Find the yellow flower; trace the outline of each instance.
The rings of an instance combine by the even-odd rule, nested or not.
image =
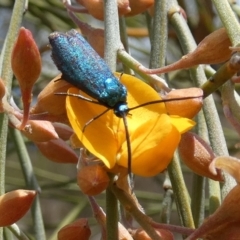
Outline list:
[[[175,116],[169,116],[166,111],[164,103],[159,103],[146,106],[130,111],[127,117],[128,126],[132,151],[132,173],[142,176],[153,176],[164,170],[167,167],[180,140],[181,134],[187,131],[193,127],[195,123],[191,120]],[[127,146],[125,136],[125,131],[122,119],[115,116],[111,109],[104,115],[90,123],[82,133],[82,129],[89,120],[103,112],[107,108],[85,101],[81,100],[75,97],[68,96],[66,102],[67,112],[69,120],[73,128],[79,139],[88,150],[97,157],[105,164],[107,168],[111,169],[117,164],[126,168],[128,164]],[[127,87],[128,91],[127,101],[130,108],[149,101],[160,100],[158,93],[153,90],[150,86],[138,79],[129,75],[124,74],[119,80]],[[71,88],[68,93],[85,95],[76,88]]]

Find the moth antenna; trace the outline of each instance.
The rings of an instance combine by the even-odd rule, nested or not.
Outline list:
[[[87,126],[93,122],[95,120],[99,118],[110,110],[110,108],[107,109],[98,115],[94,117],[87,122],[85,124],[82,130],[83,134]]]
[[[99,105],[104,106],[106,106],[98,101],[95,101],[89,98],[87,98],[79,94],[70,93],[60,92],[58,93],[54,93],[54,95],[62,95],[75,97],[85,101],[93,103]]]
[[[147,102],[131,108],[129,108],[129,111],[145,106],[154,104],[167,102],[180,100],[184,100],[198,98],[203,96],[195,96],[193,97],[186,97],[176,98],[166,99],[158,100]]]
[[[133,192],[134,183],[133,181],[132,170],[132,153],[131,148],[130,135],[129,133],[127,119],[125,111],[122,115],[125,131],[126,141],[127,145],[128,159],[128,174],[130,181],[130,185]]]

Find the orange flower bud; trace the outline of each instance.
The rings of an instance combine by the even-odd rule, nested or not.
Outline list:
[[[141,13],[145,11],[152,6],[153,6],[154,2],[154,0],[129,0],[131,10],[132,11],[128,13],[124,16],[134,16]]]
[[[231,44],[230,40],[226,32],[225,28],[220,28],[209,35],[202,40],[194,51],[184,56],[176,62],[164,67],[151,71],[145,71],[152,74],[157,73],[164,73],[181,69],[187,69],[195,66],[201,64],[216,64],[224,62],[230,59],[232,51],[228,48],[232,45]]]
[[[41,70],[41,59],[39,51],[37,46],[32,36],[31,32],[23,27],[21,27],[19,33],[18,37],[13,50],[11,62],[13,71],[16,77],[17,78],[22,89],[27,89],[30,87],[31,89],[33,85],[38,78],[40,74]]]
[[[40,113],[47,112],[52,115],[60,115],[66,113],[65,104],[66,96],[64,95],[55,95],[55,93],[67,93],[68,89],[73,86],[72,85],[63,80],[61,80],[61,75],[58,75],[58,76],[51,80],[48,84],[41,92],[38,96],[37,100],[37,104],[31,109],[31,113],[34,114]]]
[[[69,140],[73,133],[73,132],[72,128],[71,128],[65,124],[60,123],[56,122],[54,123],[53,124],[53,125],[59,137],[60,138],[65,141]]]
[[[104,20],[104,19],[103,0],[77,0],[77,2],[84,6],[88,11],[88,13],[94,17],[99,20]],[[118,11],[120,16],[123,15],[127,13],[131,10],[129,6],[129,0],[117,0],[118,7]]]
[[[88,220],[83,218],[81,219],[79,219],[70,224],[69,224],[62,228],[60,230],[58,233],[58,240],[77,240],[81,239],[83,240],[87,240],[90,238],[91,232],[91,231],[88,224]]]
[[[11,61],[13,71],[19,83],[21,89],[23,105],[24,105],[24,114],[21,126],[20,125],[19,129],[23,129],[28,119],[31,100],[32,87],[39,76],[41,71],[41,59],[39,51],[30,31],[22,27],[19,32],[17,40],[13,49]]]
[[[217,174],[216,174],[209,169],[209,166],[215,157],[213,152],[212,150],[207,143],[196,134],[188,132],[183,134],[179,145],[179,153],[181,158],[186,165],[193,171],[197,174],[210,178],[217,181],[223,181],[223,178],[220,171],[218,170]]]
[[[23,217],[29,209],[37,193],[36,191],[24,190],[15,190],[10,192],[9,192],[1,196],[0,197],[0,225],[1,227],[8,226],[14,223]]]
[[[62,139],[58,139],[54,140],[51,140],[47,142],[35,142],[36,145],[44,156],[50,160],[54,162],[61,163],[72,163],[76,164],[78,162],[78,158],[77,154],[73,151],[73,149],[68,146]]]
[[[134,232],[133,236],[134,240],[151,240],[151,239],[147,233],[142,229],[138,229],[138,230]],[[170,231],[163,229],[155,229],[158,234],[161,238],[161,239],[166,240],[174,240],[174,236],[173,235]]]
[[[203,92],[202,89],[198,88],[189,88],[187,89],[183,89],[173,90],[167,94],[167,96],[163,98],[166,99],[178,98],[191,97],[195,97],[197,98],[179,100],[167,102],[165,104],[167,111],[169,115],[176,115],[187,118],[192,118],[200,111],[203,104],[203,98],[199,96],[203,96]]]
[[[107,188],[109,182],[109,178],[106,171],[102,166],[98,165],[90,165],[88,166],[83,166],[78,172],[77,178],[77,182],[80,188],[84,194],[91,196],[99,194]]]
[[[31,130],[27,129],[22,130],[22,133],[29,139],[35,142],[45,142],[50,140],[57,139],[59,138],[51,122],[47,121],[35,120],[29,120],[28,123],[30,126]]]

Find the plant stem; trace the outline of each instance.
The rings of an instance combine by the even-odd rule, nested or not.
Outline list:
[[[13,138],[21,165],[23,174],[25,179],[26,185],[28,188],[33,189],[39,192],[40,192],[40,187],[35,176],[29,155],[27,149],[20,131],[19,131],[15,129],[10,129],[11,135],[12,133]],[[35,233],[35,239],[38,240],[42,240],[46,239],[41,209],[39,197],[37,194],[31,209],[32,214]]]
[[[202,223],[204,219],[205,203],[205,194],[206,178],[203,177],[195,174],[194,173],[193,177],[192,198],[191,207],[195,225],[197,227],[199,227]]]
[[[226,29],[233,46],[237,46],[240,45],[240,26],[238,21],[235,15],[230,6],[229,2],[225,0],[212,0],[212,1],[215,6],[219,16],[223,24]]]
[[[125,51],[129,53],[129,49],[128,38],[126,30],[126,24],[125,19],[124,17],[120,17],[119,19],[120,29],[121,43],[122,41]],[[129,66],[123,65],[123,69],[124,73],[128,74],[133,75],[133,71],[128,67]]]
[[[165,65],[165,60],[167,41],[168,36],[167,29],[167,23],[168,25],[167,16],[167,1],[165,0],[156,0],[154,4],[155,9],[154,14],[152,31],[151,40],[151,45],[150,64],[150,68],[157,68],[161,67]]]
[[[111,240],[118,239],[118,202],[116,197],[113,193],[110,186],[106,190],[106,226],[107,236],[107,240]]]
[[[138,74],[145,80],[148,81],[151,86],[160,91],[161,90],[168,92],[170,91],[170,89],[167,84],[165,80],[154,74],[148,75],[139,70],[139,67],[141,64],[127,53],[123,48],[120,48],[118,51],[118,58],[122,63],[126,65],[132,69]]]
[[[104,59],[112,71],[116,71],[116,66],[117,52],[120,46],[119,21],[118,15],[117,0],[104,0],[104,12],[105,42],[104,46],[105,48],[104,55]],[[111,190],[109,186],[106,191],[106,223],[107,239],[109,240],[118,239],[118,202],[115,196]],[[113,181],[114,176],[111,176]]]
[[[116,70],[116,64],[117,52],[120,46],[119,24],[118,17],[117,1],[115,0],[104,0],[104,11],[105,9],[104,16],[104,22],[105,32],[104,30],[105,36],[105,45],[104,43],[105,48],[104,55],[104,59],[107,63],[111,70],[114,71]]]
[[[8,227],[9,231],[11,231],[15,236],[18,240],[29,240],[29,238],[23,233],[25,232],[22,232],[16,224],[12,224],[12,225]]]
[[[169,165],[168,168],[169,176],[171,181],[175,199],[177,204],[178,210],[179,211],[183,226],[191,228],[194,228],[194,224],[193,217],[191,212],[190,201],[189,195],[183,177],[179,160],[179,157],[177,153],[175,153],[173,159]]]

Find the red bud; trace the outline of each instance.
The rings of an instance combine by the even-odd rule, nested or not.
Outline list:
[[[91,232],[91,231],[88,224],[88,220],[83,218],[78,220],[77,220],[70,224],[69,224],[62,228],[60,230],[58,233],[58,240],[79,240],[79,239],[83,240],[87,240],[90,238]]]
[[[203,93],[202,89],[198,88],[190,88],[186,89],[181,89],[173,90],[167,94],[164,98],[165,99],[179,98],[190,97],[194,97],[196,98],[189,99],[175,100],[168,102],[165,103],[166,108],[169,115],[176,115],[187,118],[192,118],[201,110],[203,103]]]
[[[212,150],[208,144],[196,134],[188,132],[183,134],[179,145],[179,153],[181,157],[181,158],[188,167],[193,171],[198,174],[202,176],[205,176],[214,180],[219,181],[223,181],[223,178],[220,171],[218,170],[217,169],[217,173],[213,172],[209,167],[215,156]]]
[[[35,120],[29,120],[28,123],[30,126],[31,130],[27,129],[22,130],[22,132],[26,137],[35,142],[44,142],[59,138],[51,122],[47,121]]]
[[[103,0],[77,0],[77,2],[84,6],[88,11],[89,15],[90,14],[97,19],[101,20],[105,19],[104,18]],[[129,0],[117,0],[118,9],[119,13],[120,16],[125,14],[127,13],[131,10],[129,6]]]
[[[41,59],[39,51],[30,31],[22,27],[19,32],[19,34],[13,50],[12,55],[11,62],[13,71],[19,83],[21,89],[23,105],[24,105],[24,114],[23,119],[21,125],[18,129],[23,129],[28,119],[31,100],[32,87],[39,76],[41,71]]]
[[[73,149],[68,146],[62,139],[55,139],[57,140],[53,140],[46,142],[35,142],[35,143],[44,156],[46,157],[50,160],[54,162],[61,163],[75,163],[75,165],[78,161],[78,157],[77,155],[73,150]]]
[[[1,196],[0,197],[0,225],[1,227],[6,226],[8,226],[16,222],[24,216],[29,209],[30,208],[35,196],[36,196],[36,191],[24,190],[16,190],[7,193]]]
[[[206,36],[200,43],[194,51],[184,56],[179,60],[167,66],[157,69],[148,70],[140,66],[139,68],[145,72],[150,74],[163,73],[183,69],[187,69],[195,66],[201,64],[216,64],[224,62],[230,59],[232,51],[228,48],[231,46],[231,42],[226,32],[225,28],[221,28]]]
[[[145,11],[152,6],[153,6],[154,2],[154,0],[129,0],[131,10],[132,11],[128,13],[124,16],[134,16],[141,13]]]
[[[73,133],[72,127],[71,129],[68,125],[56,122],[54,123],[53,124],[53,125],[59,137],[60,138],[64,140],[65,141],[69,140]]]
[[[89,166],[85,166],[81,168],[78,172],[77,181],[79,186],[83,193],[87,195],[91,196],[99,194],[107,188],[109,182],[109,178],[106,171],[105,170],[102,166],[98,165],[91,165]]]

